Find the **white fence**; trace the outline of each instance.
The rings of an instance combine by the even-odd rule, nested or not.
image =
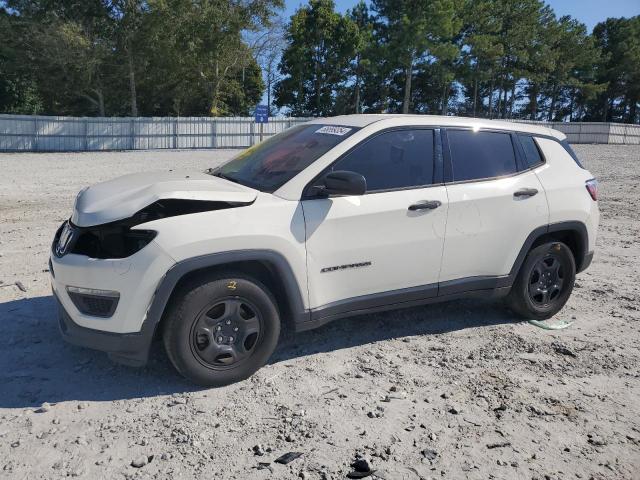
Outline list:
[[[176,117],[139,117],[133,118],[111,117],[60,117],[0,115],[0,151],[90,151],[113,150],[218,148],[241,148],[250,146],[293,125],[306,122],[310,118],[271,118],[268,124],[257,125],[252,117]],[[571,143],[640,144],[640,125],[633,125],[613,123],[586,123],[536,122],[515,120],[519,122],[541,124],[564,132]]]
[[[0,115],[0,151],[91,151],[114,150],[224,148],[239,148],[251,146],[262,139],[283,131],[293,125],[306,122],[309,118],[271,118],[267,124],[255,124],[253,117],[221,117],[217,118],[205,117],[138,117],[134,118],[110,117],[61,117]]]
[[[534,124],[543,126],[558,130],[566,134],[569,142],[573,144],[585,143],[590,144],[617,144],[636,145],[640,144],[640,125],[615,123],[593,122],[544,122],[520,120],[508,120],[513,122]]]

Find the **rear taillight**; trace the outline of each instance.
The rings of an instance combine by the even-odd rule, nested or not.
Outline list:
[[[587,181],[586,180],[585,186],[591,197],[594,201],[597,201],[598,195],[598,183],[596,179],[592,179]]]

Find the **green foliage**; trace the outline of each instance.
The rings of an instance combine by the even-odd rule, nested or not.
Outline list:
[[[328,115],[338,113],[369,112],[410,112],[470,115],[494,118],[527,118],[541,120],[573,120],[590,119],[638,122],[640,95],[640,16],[629,19],[610,19],[597,26],[592,36],[584,25],[570,17],[557,18],[552,9],[541,0],[371,0],[371,9],[362,1],[344,15],[337,15],[330,0],[311,0],[294,14],[288,28],[287,44],[279,67],[283,76],[277,87],[277,104],[288,108],[294,114]],[[348,37],[338,35],[338,26],[353,23]]]
[[[493,118],[522,118],[542,120],[640,121],[640,17],[608,19],[597,25],[591,35],[579,21],[567,16],[558,18],[544,0],[360,0],[345,14],[336,13],[333,0],[310,0],[296,11],[285,28],[273,23],[274,11],[284,5],[281,0],[0,0],[0,112],[81,115],[247,115],[260,100],[267,81],[269,102],[273,90],[274,104],[292,115],[330,115],[347,113],[408,112],[469,115]]]
[[[246,115],[260,100],[264,86],[253,50],[243,37],[245,33],[267,27],[272,18],[274,9],[282,7],[282,0],[88,0],[81,2],[70,0],[7,0],[6,10],[1,7],[0,52],[0,112],[87,115]]]
[[[448,66],[457,55],[457,50],[451,41],[460,28],[457,13],[459,1],[451,0],[373,0],[373,9],[377,12],[379,21],[378,41],[384,45],[387,55],[394,59],[395,66],[404,80],[402,99],[395,99],[397,104],[402,103],[402,113],[408,113],[412,108],[412,81],[414,74],[414,68],[417,62],[422,62],[423,69],[436,64],[440,70],[439,75],[444,83],[449,83],[452,79]]]
[[[36,85],[28,76],[27,72],[20,67],[22,63],[19,52],[8,42],[0,42],[0,111],[8,113],[15,113],[36,114],[42,110],[42,101],[38,93]],[[9,16],[4,12],[0,10],[0,32],[7,36],[12,36],[16,34],[15,30]]]
[[[300,8],[292,17],[286,35],[288,45],[282,55],[280,66],[281,73],[286,77],[275,86],[275,103],[280,107],[288,107],[294,115],[330,115],[335,113],[335,102],[336,92],[343,84],[348,76],[352,60],[355,56],[361,42],[356,23],[349,18],[335,13],[333,0],[310,0],[308,6]]]
[[[630,122],[638,122],[638,104],[640,100],[640,15],[629,19],[609,19],[597,25],[593,33],[596,45],[602,50],[603,60],[596,72],[596,78],[606,87],[591,104],[591,119],[603,121],[619,119]]]

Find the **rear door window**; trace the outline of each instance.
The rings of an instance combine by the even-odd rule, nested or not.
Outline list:
[[[412,129],[385,132],[357,146],[333,166],[332,171],[344,170],[356,172],[364,176],[367,182],[367,192],[432,185],[434,176],[434,131],[429,129]]]
[[[476,180],[493,178],[512,174],[518,172],[514,147],[509,133],[465,130],[447,130],[447,134],[452,164],[452,178],[453,182]]]
[[[529,168],[537,166],[545,162],[538,148],[534,138],[528,135],[517,135],[524,151],[525,157],[526,162]]]

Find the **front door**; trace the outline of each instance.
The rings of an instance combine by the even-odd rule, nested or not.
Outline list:
[[[332,170],[347,170],[362,174],[367,179],[367,194],[359,196],[307,199],[302,202],[306,225],[307,265],[311,309],[335,306],[341,303],[352,304],[357,308],[394,302],[394,295],[402,295],[402,300],[425,298],[436,295],[441,263],[448,204],[446,189],[439,181],[433,182],[438,171],[434,147],[436,136],[433,129],[413,128],[383,132],[361,143],[334,164]]]

